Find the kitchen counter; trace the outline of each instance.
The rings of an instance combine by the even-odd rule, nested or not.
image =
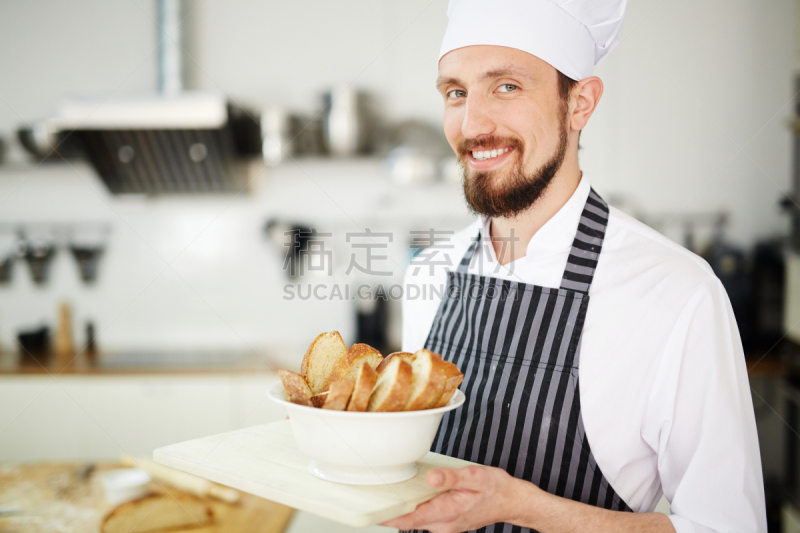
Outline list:
[[[0,375],[26,374],[35,375],[57,374],[98,375],[137,374],[273,373],[281,368],[290,368],[285,362],[295,359],[298,366],[301,358],[301,353],[295,358],[286,355],[285,350],[237,352],[230,351],[141,351],[103,353],[99,355],[95,363],[91,363],[84,354],[79,354],[71,364],[66,366],[58,366],[55,356],[51,357],[47,365],[43,366],[32,361],[27,361],[16,352],[0,352]],[[782,357],[774,354],[753,353],[746,356],[746,363],[750,377],[783,376],[788,373],[788,366]]]
[[[15,352],[0,352],[0,375],[19,374],[39,375],[44,374],[111,375],[119,374],[201,373],[269,373],[283,367],[275,352],[261,351],[236,352],[232,351],[142,351],[100,353],[94,362],[90,361],[84,352],[80,354],[68,365],[60,365],[55,355],[48,357],[44,365]]]

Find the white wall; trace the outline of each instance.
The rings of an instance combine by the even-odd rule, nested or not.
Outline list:
[[[110,197],[87,166],[0,166],[0,221],[93,219],[113,222],[114,234],[95,289],[79,285],[70,257],[60,254],[51,285],[44,289],[33,287],[20,263],[12,287],[0,287],[0,341],[8,346],[15,330],[42,319],[53,321],[58,299],[71,300],[79,323],[90,317],[98,323],[101,345],[111,348],[245,348],[292,342],[335,326],[352,335],[351,307],[332,303],[317,306],[282,302],[280,258],[263,240],[259,229],[266,218],[277,213],[325,219],[344,233],[369,222],[407,232],[411,220],[456,228],[466,220],[457,187],[399,191],[383,182],[378,163],[359,162],[334,166],[300,160],[270,172],[262,192],[250,197],[168,198],[155,200]],[[788,223],[775,204],[788,187],[791,165],[789,129],[795,56],[795,1],[720,0],[630,0],[622,43],[596,71],[606,84],[603,99],[582,139],[582,166],[600,192],[651,214],[726,209],[733,215],[728,237],[742,245],[786,229]],[[217,91],[254,106],[279,105],[302,111],[316,110],[320,91],[335,83],[349,83],[375,91],[384,103],[387,116],[397,119],[413,116],[440,124],[441,104],[433,86],[439,44],[446,20],[446,0],[265,2],[252,0],[205,0],[187,22],[196,36],[188,63],[195,87]],[[154,2],[67,1],[54,3],[34,0],[0,2],[0,135],[8,137],[19,124],[52,114],[61,95],[128,93],[155,89]],[[407,249],[402,242],[394,251],[399,266]],[[394,202],[394,212],[384,216],[385,201]]]

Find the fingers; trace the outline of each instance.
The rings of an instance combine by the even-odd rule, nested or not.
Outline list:
[[[396,528],[402,530],[419,529],[423,529],[435,520],[437,513],[436,497],[434,499],[419,505],[414,512],[390,520],[378,525]]]
[[[473,490],[478,490],[485,487],[485,480],[487,476],[486,467],[476,466],[470,466],[460,469],[451,469],[443,468],[430,470],[427,475],[427,483],[433,488],[444,490],[460,489]]]

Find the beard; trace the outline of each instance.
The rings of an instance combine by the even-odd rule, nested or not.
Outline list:
[[[567,125],[567,106],[563,104],[560,111],[559,143],[550,159],[532,172],[525,172],[523,166],[524,154],[522,142],[518,139],[494,136],[480,140],[466,139],[459,144],[458,159],[463,171],[463,191],[470,210],[474,215],[482,215],[492,218],[513,218],[529,208],[543,195],[563,162],[566,153],[568,138]],[[471,171],[468,164],[469,152],[473,147],[482,146],[509,146],[513,147],[512,156],[517,158],[513,168],[507,171]]]

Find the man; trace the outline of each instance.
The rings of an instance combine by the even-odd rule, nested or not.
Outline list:
[[[447,139],[464,167],[464,197],[480,219],[447,242],[455,271],[422,269],[406,283],[447,287],[443,298],[404,301],[403,350],[412,351],[425,347],[456,363],[465,375],[466,404],[444,416],[432,450],[486,465],[429,471],[428,484],[447,492],[419,506],[414,512],[385,523],[404,530],[457,531],[538,531],[545,533],[576,531],[767,531],[762,478],[754,416],[742,348],[732,310],[723,287],[703,260],[605,203],[591,187],[578,162],[578,139],[603,95],[603,82],[590,72],[619,41],[626,0],[450,0],[449,22],[440,54],[438,88],[445,102],[444,127]],[[663,493],[671,504],[669,516],[652,512]]]

